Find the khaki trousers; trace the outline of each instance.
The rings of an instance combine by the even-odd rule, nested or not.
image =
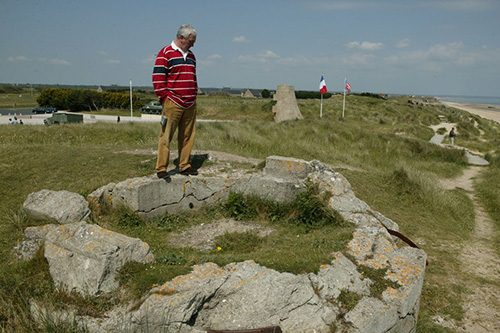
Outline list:
[[[163,104],[162,115],[167,115],[167,123],[161,127],[158,148],[158,156],[156,166],[156,172],[167,171],[170,154],[170,143],[178,127],[178,144],[179,166],[179,171],[182,171],[190,167],[190,155],[193,147],[195,135],[196,108],[196,104],[186,109],[180,107],[169,99],[166,99]]]

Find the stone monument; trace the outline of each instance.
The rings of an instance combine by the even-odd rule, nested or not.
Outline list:
[[[298,106],[295,95],[295,90],[293,85],[279,84],[274,97],[276,103],[273,107],[274,119],[277,123],[288,120],[303,119],[303,117]]]

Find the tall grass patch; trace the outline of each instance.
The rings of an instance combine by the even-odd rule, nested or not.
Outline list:
[[[500,174],[500,157],[497,157],[490,158],[491,167],[483,170],[481,180],[477,183],[475,188],[481,201],[483,204],[489,216],[495,224],[496,235],[496,249],[500,256],[500,188],[499,184]]]

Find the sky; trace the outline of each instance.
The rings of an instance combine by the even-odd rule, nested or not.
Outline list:
[[[318,90],[322,73],[329,91],[342,91],[346,77],[354,92],[430,95],[500,96],[500,0],[345,0],[339,1],[317,0],[196,0],[187,1],[155,0],[0,0],[0,83],[95,85],[117,85],[150,86],[154,59],[158,51],[173,41],[180,24],[191,24],[197,31],[197,41],[192,50],[196,56],[199,87],[225,87],[275,90],[279,84],[291,84],[298,90]]]

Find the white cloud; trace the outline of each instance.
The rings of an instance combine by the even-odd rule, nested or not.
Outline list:
[[[396,47],[399,48],[404,48],[409,46],[410,40],[411,39],[405,38],[407,39],[400,40],[397,45]]]
[[[233,38],[232,42],[237,43],[247,43],[249,42],[246,38],[245,36],[238,36]]]
[[[156,54],[152,55],[146,58],[141,61],[142,64],[145,64],[153,66],[155,62],[156,58]]]
[[[494,0],[450,0],[446,1],[427,1],[422,3],[423,6],[432,7],[438,7],[446,9],[457,10],[487,10],[493,8],[495,4]]]
[[[12,56],[8,58],[8,61],[11,62],[20,62],[33,61],[25,56],[20,56],[12,57]]]
[[[277,65],[287,67],[294,67],[292,68],[302,67],[304,63],[308,63],[310,65],[319,65],[324,66],[331,63],[331,58],[325,56],[311,57],[311,55],[296,54],[291,56],[283,57],[273,51],[269,50],[264,50],[256,54],[251,54],[241,55],[235,59],[241,63],[251,63],[266,64]]]
[[[378,7],[384,7],[387,5],[383,3],[364,1],[337,1],[333,2],[329,1],[303,1],[302,4],[308,8],[311,8],[319,10],[345,10],[360,9],[364,9]]]
[[[345,65],[352,66],[366,65],[370,64],[375,57],[376,56],[364,54],[352,54],[342,60],[342,61]]]
[[[70,65],[70,62],[66,60],[62,59],[51,58],[53,59],[49,59],[47,62],[54,65],[61,65],[65,66]]]
[[[259,54],[255,54],[251,55],[251,54],[245,55],[241,55],[236,59],[240,62],[251,63],[266,63],[271,61],[280,59],[279,55],[278,55],[274,52],[270,50],[266,50],[259,52]]]
[[[356,48],[369,51],[379,50],[383,48],[384,47],[383,43],[364,42],[352,41],[354,42],[349,42],[347,45],[348,48]]]
[[[452,65],[469,66],[484,62],[494,61],[494,58],[498,60],[494,52],[486,54],[484,49],[472,50],[467,50],[462,42],[451,42],[446,44],[437,44],[432,46],[427,50],[420,50],[409,52],[404,52],[392,55],[386,58],[385,61],[391,65],[398,66],[419,66],[424,69],[431,70],[442,70],[444,66]]]
[[[448,61],[453,60],[459,58],[462,52],[463,48],[463,42],[453,42],[445,45],[438,44],[431,47],[427,53],[427,58],[431,60],[438,61]]]
[[[268,50],[264,50],[266,51],[262,51],[259,55],[260,56],[267,59],[272,58],[279,58],[279,57],[275,52]]]
[[[108,53],[105,51],[101,51],[103,50],[99,51],[99,54],[102,55],[106,56]]]
[[[328,10],[338,11],[345,10],[387,9],[398,8],[403,9],[426,8],[435,8],[449,10],[488,10],[496,7],[495,0],[452,0],[430,1],[417,1],[405,3],[404,2],[384,1],[359,1],[355,0],[347,1],[328,1],[314,0],[312,1],[302,1],[301,4],[305,7],[323,11]]]
[[[222,59],[222,56],[218,54],[212,54],[207,57],[203,58],[198,58],[197,60],[198,64],[209,66],[215,64],[217,60]]]
[[[38,61],[44,63],[52,64],[53,65],[66,66],[72,64],[68,61],[63,59],[52,58],[50,59],[44,58],[39,58]]]
[[[207,60],[217,60],[222,58],[222,56],[218,54],[214,54],[212,55],[208,57],[207,56]]]

